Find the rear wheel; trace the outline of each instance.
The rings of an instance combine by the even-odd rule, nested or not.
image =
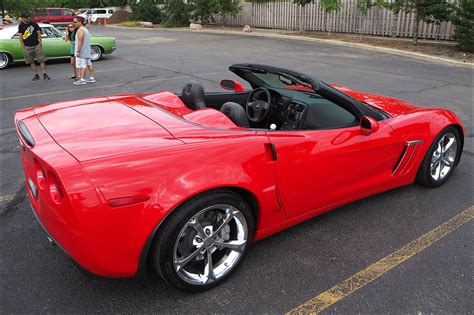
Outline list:
[[[92,45],[91,48],[91,59],[92,61],[96,61],[100,59],[102,56],[102,51],[100,47],[96,45]]]
[[[0,69],[4,69],[8,67],[11,61],[11,60],[8,54],[4,53],[0,53]]]
[[[153,243],[152,252],[154,267],[166,282],[181,290],[195,292],[207,290],[220,284],[226,280],[242,261],[249,247],[254,231],[254,220],[249,206],[237,195],[230,191],[222,190],[203,194],[186,202],[175,211],[165,222]]]
[[[461,153],[461,141],[459,132],[456,128],[451,126],[443,130],[435,139],[428,150],[417,173],[416,181],[420,184],[430,187],[437,187],[443,185],[451,175],[457,163]]]

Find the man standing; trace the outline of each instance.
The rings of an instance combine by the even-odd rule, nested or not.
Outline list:
[[[35,58],[40,64],[43,74],[44,80],[50,80],[50,78],[47,74],[45,68],[45,64],[46,58],[42,46],[41,30],[38,24],[31,21],[30,13],[22,13],[21,16],[21,21],[18,32],[20,34],[19,38],[24,52],[25,63],[30,65],[34,75],[33,81],[38,80],[40,78],[36,70]]]
[[[74,82],[73,84],[78,85],[83,85],[87,83],[95,83],[96,81],[94,78],[94,70],[91,60],[90,33],[87,28],[84,27],[84,18],[79,16],[74,18],[74,24],[76,28],[76,43],[75,48],[76,66],[80,71],[80,79]],[[85,80],[86,70],[86,66],[89,70],[89,79]]]

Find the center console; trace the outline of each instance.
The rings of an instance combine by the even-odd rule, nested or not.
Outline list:
[[[289,106],[287,112],[286,119],[281,128],[281,129],[286,130],[295,130],[300,129],[302,123],[308,106],[307,104],[295,101],[292,101]]]

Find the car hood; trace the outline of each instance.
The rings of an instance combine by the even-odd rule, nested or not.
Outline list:
[[[379,109],[389,114],[394,117],[396,116],[409,114],[418,111],[426,109],[411,104],[402,100],[397,99],[384,96],[357,91],[335,84],[331,84],[331,86],[350,96],[359,101],[370,105]]]
[[[132,108],[120,102],[106,98],[98,98],[98,99],[59,103],[41,107],[35,109],[35,113],[43,126],[57,143],[80,162],[115,155],[120,155],[141,150],[182,144],[183,142],[173,136],[165,129],[158,124]]]

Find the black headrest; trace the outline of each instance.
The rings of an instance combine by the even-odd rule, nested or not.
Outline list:
[[[243,107],[239,104],[234,102],[227,102],[221,106],[220,111],[230,118],[236,125],[242,127],[247,128],[249,127],[249,123],[246,112]]]
[[[193,110],[201,109],[206,107],[204,99],[204,89],[200,84],[195,81],[191,80],[186,83],[182,90],[182,100],[187,107]]]

